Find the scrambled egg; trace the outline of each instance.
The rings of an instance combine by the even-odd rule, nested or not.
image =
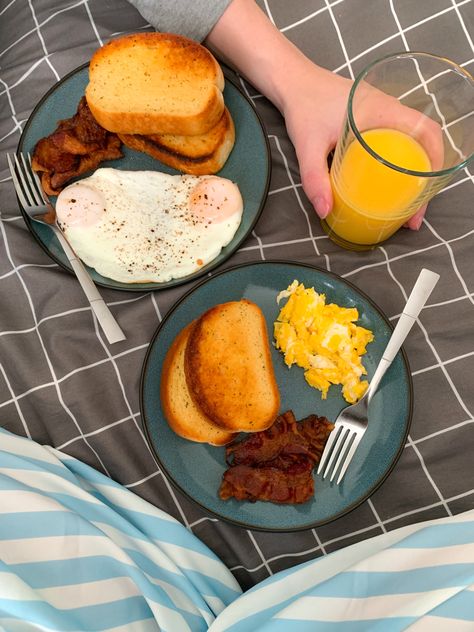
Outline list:
[[[366,351],[366,345],[374,339],[371,331],[355,324],[359,316],[357,309],[340,307],[335,304],[326,304],[325,294],[319,294],[312,288],[306,288],[296,280],[289,287],[278,294],[277,303],[283,298],[289,298],[280,312],[274,325],[274,334],[277,348],[283,352],[286,365],[290,367],[294,364],[303,368],[305,378],[308,384],[322,391],[322,399],[326,399],[328,390],[331,384],[341,384],[343,397],[350,403],[356,402],[366,391],[368,384],[367,380],[362,381],[360,376],[368,374],[361,361],[361,357]]]

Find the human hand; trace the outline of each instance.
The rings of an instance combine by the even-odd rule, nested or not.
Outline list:
[[[331,211],[333,200],[328,170],[327,157],[336,144],[345,120],[348,98],[353,82],[313,65],[297,79],[302,83],[298,91],[293,85],[281,108],[286,122],[287,130],[295,148],[299,164],[303,189],[321,218],[325,218]],[[380,127],[395,127],[413,135],[427,149],[433,170],[441,169],[443,162],[443,146],[441,128],[432,119],[417,111],[401,104],[397,99],[375,89],[367,84],[358,88],[362,98],[371,103],[362,109],[366,116],[356,120],[357,127],[362,130]],[[404,226],[416,230],[420,227],[428,204],[424,204]]]
[[[353,82],[315,64],[290,42],[270,21],[254,0],[233,0],[208,35],[206,42],[218,57],[232,66],[275,104],[284,116],[288,133],[295,149],[299,165],[303,189],[321,218],[326,217],[332,209],[333,201],[327,159],[330,152],[335,146],[345,119],[348,98]],[[381,99],[378,111],[385,115],[386,127],[394,127],[390,123],[390,116],[399,116],[395,108],[402,107],[397,100],[372,89],[374,98]],[[424,212],[424,207],[407,223],[410,228],[419,229]]]
[[[333,200],[328,168],[328,155],[334,148],[341,131],[345,116],[349,93],[352,85],[351,81],[311,64],[298,78],[301,85],[298,91],[290,90],[281,107],[289,136],[294,146],[299,164],[302,186],[320,218],[325,218],[332,210]]]

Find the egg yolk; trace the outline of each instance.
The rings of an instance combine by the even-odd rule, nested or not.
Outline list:
[[[56,204],[56,211],[59,222],[70,227],[86,227],[91,226],[99,222],[103,214],[106,210],[105,198],[98,190],[82,184],[78,183],[70,186],[65,189],[59,194]]]
[[[202,180],[194,187],[189,196],[189,206],[192,214],[203,219],[210,220],[214,222],[222,222],[234,214],[238,209],[241,203],[241,196],[238,188],[234,183],[227,179],[216,177],[210,177]]]

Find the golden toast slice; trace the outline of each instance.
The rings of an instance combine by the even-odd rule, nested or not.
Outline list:
[[[176,433],[184,438],[198,442],[207,443],[218,446],[227,444],[234,438],[234,434],[218,426],[206,417],[200,409],[196,406],[189,393],[184,372],[184,364],[185,348],[194,323],[191,323],[178,334],[167,353],[163,365],[160,392],[162,405],[165,416],[170,426]]]
[[[226,107],[224,111],[218,122],[210,131],[204,134],[189,136],[166,134],[140,135],[119,134],[120,140],[127,146],[138,151],[144,152],[165,164],[185,173],[196,175],[216,174],[224,165],[234,145],[235,139],[235,129],[231,115]]]
[[[213,422],[232,432],[244,431],[254,432],[266,429],[274,422],[279,410],[280,400],[270,353],[267,329],[263,313],[255,303],[244,299],[217,305],[206,312],[198,319],[190,334],[185,353],[185,371],[188,388],[195,403]]]
[[[224,77],[218,62],[208,49],[187,37],[167,33],[145,32],[124,36],[110,41],[95,52],[89,65],[89,81],[85,94],[90,109],[97,122],[107,130],[122,134],[163,134],[196,135],[205,133],[215,126],[222,115],[224,107],[223,93]]]

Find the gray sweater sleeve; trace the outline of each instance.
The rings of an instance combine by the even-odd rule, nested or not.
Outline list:
[[[186,36],[199,42],[203,41],[232,0],[128,0],[131,4],[135,6],[144,18],[158,31],[175,33]]]

